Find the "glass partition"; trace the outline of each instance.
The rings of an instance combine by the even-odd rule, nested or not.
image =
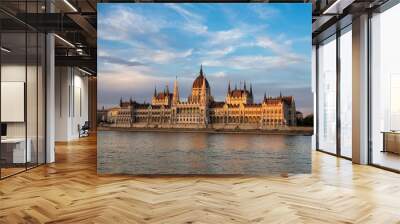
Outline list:
[[[27,72],[26,61],[27,55],[26,40],[26,32],[4,33],[1,34],[1,46],[3,50],[1,52],[1,106],[0,105],[1,115],[2,134],[1,141],[1,175],[4,177],[26,170],[26,162],[30,162],[30,151],[25,149],[31,144],[27,143],[26,106],[25,102],[26,96],[26,78]]]
[[[348,158],[352,158],[352,34],[351,25],[341,31],[340,42],[340,94],[340,151],[341,155]]]
[[[324,151],[332,153],[336,153],[336,91],[336,54],[336,36],[334,35],[319,45],[318,50],[318,103],[318,149]]]
[[[397,170],[400,170],[400,76],[400,65],[398,55],[400,51],[400,33],[397,28],[400,20],[400,4],[399,4],[379,14],[374,15],[371,19],[371,37],[372,43],[371,56],[372,61],[371,84],[370,113],[371,127],[370,134],[372,142],[371,155],[371,161],[373,164]]]
[[[38,34],[34,32],[27,32],[27,39],[27,76],[26,74],[27,81],[26,92],[27,90],[26,99],[27,127],[27,143],[28,141],[27,149],[28,153],[30,151],[29,155],[30,157],[27,164],[27,168],[33,167],[37,165],[37,161],[38,153],[37,155],[38,144],[38,140],[37,136],[38,132],[38,104],[37,100],[38,96],[38,87],[37,89],[38,79],[38,49],[37,47],[38,43]]]
[[[0,88],[1,92],[0,103],[1,138],[0,151],[0,178],[4,178],[36,166],[45,163],[45,63],[46,55],[45,48],[46,40],[44,34],[19,21],[15,20],[10,16],[0,12],[0,45],[1,49],[0,66]],[[15,9],[19,13],[27,12],[31,13],[42,12],[43,1],[36,1],[32,2],[20,2],[16,4],[7,5]],[[11,28],[7,25],[11,20],[14,24]],[[6,3],[1,1],[0,6],[4,6]]]

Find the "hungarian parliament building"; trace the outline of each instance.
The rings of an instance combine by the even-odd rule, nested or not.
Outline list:
[[[178,81],[175,79],[172,94],[167,86],[163,91],[159,92],[155,89],[152,98],[151,103],[139,103],[132,100],[125,101],[121,98],[118,106],[112,108],[99,110],[100,122],[104,123],[112,127],[150,127],[183,128],[187,127],[194,128],[222,127],[232,125],[237,128],[247,125],[258,128],[272,128],[296,125],[296,110],[294,96],[287,96],[267,97],[265,93],[261,103],[255,103],[253,99],[253,90],[251,84],[248,89],[245,82],[239,89],[236,87],[232,89],[229,82],[227,89],[226,97],[224,102],[215,101],[212,95],[210,86],[201,66],[200,71],[193,83],[191,93],[185,101],[180,98]]]

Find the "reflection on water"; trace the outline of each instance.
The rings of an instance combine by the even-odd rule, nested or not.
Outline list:
[[[103,174],[108,173],[141,174],[249,174],[253,175],[277,173],[311,173],[311,137],[305,136],[267,135],[244,134],[186,133],[154,132],[130,132],[108,131],[98,131],[98,172]]]

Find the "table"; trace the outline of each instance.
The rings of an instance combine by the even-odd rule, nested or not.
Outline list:
[[[1,139],[2,150],[1,154],[4,159],[3,155],[6,154],[12,154],[12,157],[10,156],[9,160],[13,160],[8,162],[16,164],[22,163],[31,162],[31,139],[19,138],[7,138],[5,139]],[[28,142],[27,146],[25,152],[25,148],[26,142]]]
[[[385,131],[381,132],[383,135],[383,152],[390,152],[398,154],[400,154],[400,131]]]

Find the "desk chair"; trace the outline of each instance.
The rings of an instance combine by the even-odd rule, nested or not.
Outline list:
[[[81,128],[79,124],[78,126],[79,132],[79,138],[82,137],[87,137],[89,134],[90,124],[89,126],[89,121],[85,121],[84,125]]]

